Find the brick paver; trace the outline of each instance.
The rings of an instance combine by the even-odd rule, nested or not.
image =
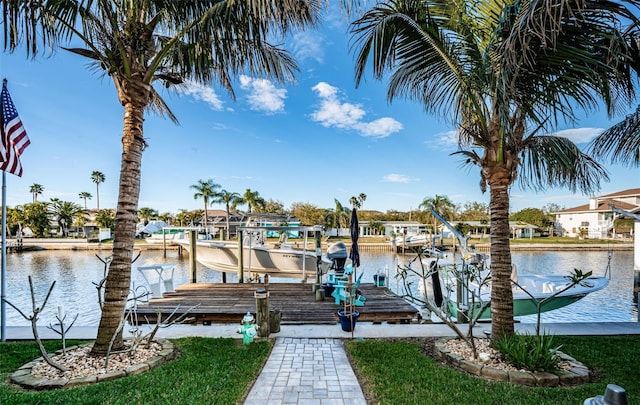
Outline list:
[[[277,338],[273,349],[262,371],[244,403],[246,405],[284,404],[353,405],[366,405],[366,401],[355,375],[346,355],[342,340],[330,338]]]

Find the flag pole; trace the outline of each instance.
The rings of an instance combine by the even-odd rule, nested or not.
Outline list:
[[[20,161],[20,155],[30,143],[29,139],[11,99],[6,86],[7,81],[4,77],[2,87],[0,111],[0,118],[2,118],[2,125],[0,125],[1,158],[0,170],[2,170],[2,216],[1,225],[2,229],[1,233],[2,237],[1,245],[0,282],[0,340],[5,342],[6,316],[6,308],[5,304],[6,294],[6,238],[7,234],[6,219],[6,170],[20,178],[22,175],[22,167]]]
[[[6,297],[6,220],[6,171],[2,170],[2,208],[1,225],[2,229],[1,234],[2,238],[1,245],[0,274],[0,342],[6,342],[6,305],[5,301]],[[5,143],[4,114],[4,108],[0,108],[0,116],[1,120],[0,125],[0,141]],[[7,79],[3,78],[3,85],[6,85]]]
[[[6,297],[6,172],[2,170],[2,217],[1,221],[2,233],[1,251],[2,255],[1,260],[1,288],[0,311],[0,315],[1,319],[0,324],[0,341],[5,342],[6,340],[6,305],[5,301]]]

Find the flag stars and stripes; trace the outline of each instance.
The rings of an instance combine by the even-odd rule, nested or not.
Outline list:
[[[3,129],[2,140],[0,148],[0,159],[2,162],[0,165],[0,170],[2,170],[18,176],[22,176],[22,166],[19,158],[25,149],[31,144],[21,120],[8,92],[5,78],[0,98],[2,107],[3,121]]]

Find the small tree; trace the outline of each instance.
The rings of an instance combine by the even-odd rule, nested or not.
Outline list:
[[[459,263],[455,263],[452,268],[446,269],[452,277],[446,285],[439,287],[439,258],[429,259],[426,250],[420,248],[416,257],[404,265],[399,265],[396,277],[402,281],[402,296],[410,302],[420,305],[427,309],[450,327],[460,339],[464,341],[472,352],[475,359],[478,355],[473,334],[473,329],[483,313],[490,305],[490,301],[483,301],[479,291],[488,284],[489,278],[488,273],[484,267],[484,261],[470,262],[463,257]],[[457,294],[467,293],[470,302],[468,310],[459,306],[455,320],[450,306],[458,304],[449,300],[449,294],[437,295],[440,290],[451,292],[458,288]],[[434,284],[435,291],[433,299],[429,298],[427,292],[429,278]],[[468,331],[465,335],[456,323],[468,323]],[[424,293],[416,295],[413,288],[415,282]],[[476,289],[470,288],[469,281],[475,281]]]
[[[104,209],[98,211],[95,218],[95,222],[102,228],[108,228],[113,229],[115,224],[115,211],[110,209]]]
[[[27,315],[12,303],[3,298],[4,301],[20,313],[20,315],[31,323],[32,331],[34,339],[43,358],[49,365],[63,372],[68,371],[68,369],[52,360],[46,351],[39,336],[37,324],[39,315],[43,312],[56,282],[53,281],[46,295],[42,305],[38,306],[35,299],[35,293],[31,276],[28,276],[29,285],[32,302],[32,315]]]
[[[36,202],[34,203],[26,204],[23,206],[24,226],[28,227],[32,230],[36,237],[44,237],[48,235],[51,228],[49,215],[48,204],[43,202]]]

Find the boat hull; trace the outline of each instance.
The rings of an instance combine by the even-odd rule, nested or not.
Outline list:
[[[570,283],[565,276],[543,276],[531,275],[531,276],[518,276],[518,286],[513,286],[513,306],[514,316],[524,316],[538,313],[538,303],[541,303],[539,311],[542,313],[558,309],[572,304],[583,298],[588,294],[605,288],[609,281],[607,277],[589,277],[580,284],[574,286],[562,292]],[[473,305],[474,309],[466,317],[475,317],[478,311],[482,311],[477,318],[481,320],[491,320],[490,293],[490,287],[484,286],[480,291],[480,301]],[[455,298],[455,292],[449,294],[447,302],[447,309],[452,316],[458,318],[458,308]],[[528,290],[531,296],[523,291]]]
[[[296,278],[308,278],[316,276],[317,258],[315,253],[285,248],[270,248],[262,246],[243,246],[243,269],[247,274],[256,273],[261,275],[268,274],[273,277]],[[220,271],[237,273],[239,269],[238,244],[233,242],[215,242],[197,241],[196,246],[196,260],[205,267]],[[177,243],[190,252],[189,241],[178,241]],[[321,264],[321,272],[325,273],[329,263],[323,260]]]

